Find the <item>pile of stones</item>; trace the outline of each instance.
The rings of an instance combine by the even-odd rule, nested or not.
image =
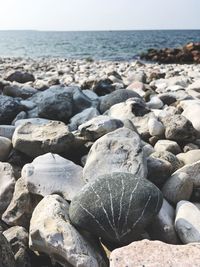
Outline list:
[[[157,62],[162,63],[176,63],[183,64],[200,63],[200,43],[188,43],[188,44],[180,48],[172,48],[154,49],[150,49],[145,53],[141,54],[141,59],[143,59]]]
[[[80,266],[84,267],[125,266],[179,266],[200,266],[200,178],[200,69],[198,65],[172,65],[144,64],[140,62],[88,62],[84,60],[44,59],[7,59],[0,60],[0,265],[7,267],[57,267]]]

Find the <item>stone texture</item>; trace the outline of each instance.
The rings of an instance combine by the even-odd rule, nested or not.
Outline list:
[[[82,124],[78,127],[79,132],[80,130],[80,135],[84,137],[84,139],[92,141],[98,140],[97,139],[106,134],[124,126],[124,124],[120,120],[112,118],[108,116],[106,116],[100,115],[102,116],[98,116]]]
[[[24,109],[23,105],[22,105],[18,99],[14,99],[14,98],[8,96],[0,95],[0,124],[11,124],[11,123],[18,113]]]
[[[37,89],[34,88],[30,86],[23,86],[21,87],[17,85],[9,85],[5,86],[3,91],[4,95],[5,95],[13,97],[19,97],[23,99],[26,99],[30,97],[36,93],[38,92]]]
[[[168,161],[171,164],[172,168],[172,172],[176,172],[175,171],[183,166],[183,164],[175,155],[168,151],[162,151],[160,152],[155,152],[151,154],[151,158],[152,157]]]
[[[119,89],[121,90],[117,90],[101,98],[99,108],[101,113],[103,113],[111,107],[116,104],[119,103],[123,102],[130,98],[136,97],[140,98],[140,97],[136,92],[129,90],[125,89]]]
[[[77,114],[70,119],[70,121],[69,126],[68,124],[70,130],[73,131],[77,130],[79,126],[80,125],[99,115],[100,115],[100,114],[96,108],[92,107],[90,108],[88,108]]]
[[[192,164],[200,160],[200,149],[194,149],[196,150],[191,150],[185,153],[181,153],[177,155],[178,159],[184,163],[185,165],[190,164]]]
[[[84,180],[89,181],[95,180],[99,176],[107,173],[118,172],[129,172],[140,178],[146,178],[147,172],[146,160],[143,154],[141,142],[139,136],[134,132],[126,128],[121,128],[105,135],[97,140],[93,145],[90,150],[86,163],[83,170],[83,174]]]
[[[0,161],[6,161],[8,158],[10,152],[12,148],[12,145],[11,140],[5,137],[1,137],[0,135]]]
[[[195,140],[196,136],[196,131],[193,126],[191,122],[183,116],[181,115],[172,115],[174,116],[169,116],[161,121],[163,122],[163,123],[165,127],[165,135],[166,139],[173,140],[179,142],[190,141]]]
[[[176,173],[169,178],[165,183],[162,189],[163,196],[171,203],[176,205],[179,201],[184,200],[189,200],[192,194],[193,188],[193,183],[189,176],[186,173],[182,172],[178,172],[180,173]]]
[[[98,243],[93,243],[92,240],[88,240],[81,235],[71,224],[69,220],[68,213],[69,204],[61,197],[57,195],[51,195],[45,197],[38,205],[35,209],[32,216],[30,227],[29,245],[32,250],[45,253],[49,255],[53,261],[60,263],[62,267],[68,266],[72,266],[76,267],[80,266],[87,267],[103,267],[107,265],[98,247]]]
[[[165,130],[165,129],[162,123],[155,118],[150,118],[148,122],[148,124],[149,132],[151,136],[162,136],[164,134]]]
[[[172,170],[172,165],[167,160],[155,158],[150,155],[147,159],[147,163],[148,173],[147,178],[156,185],[160,187],[161,186],[164,184],[167,179],[171,176],[173,169]]]
[[[35,201],[31,196],[29,192],[25,183],[24,179],[20,178],[21,179],[18,179],[15,185],[14,193],[11,201],[9,205],[5,211],[2,216],[3,221],[7,223],[8,225],[15,226],[15,225],[22,226],[28,229],[31,216],[34,209],[37,203],[37,198]]]
[[[198,103],[191,101],[192,102],[187,101],[185,102],[189,102],[185,107],[183,112],[182,115],[192,122],[193,126],[198,132],[199,134],[200,132],[200,123],[199,119],[200,109],[200,103]]]
[[[0,216],[1,216],[8,206],[12,198],[13,193],[14,191],[15,181],[14,174],[12,166],[8,163],[4,163],[0,162]]]
[[[159,240],[169,244],[180,244],[180,241],[178,237],[174,226],[175,216],[175,211],[173,207],[164,199],[163,198],[163,203],[161,208],[159,212],[155,217],[152,222],[147,229],[148,232],[152,240]]]
[[[69,212],[72,223],[77,227],[90,232],[96,236],[101,238],[114,244],[122,245],[127,244],[138,238],[141,233],[143,233],[145,227],[150,223],[153,218],[160,210],[162,203],[162,195],[156,186],[147,180],[140,178],[136,178],[132,173],[114,173],[112,174],[106,174],[94,181],[89,183],[82,189],[78,195],[74,197],[71,203]]]
[[[74,137],[69,131],[68,127],[64,123],[55,121],[49,121],[51,122],[41,125],[37,125],[30,123],[26,123],[16,128],[12,140],[14,148],[24,153],[29,156],[34,157],[50,152],[54,153],[58,153],[66,152],[69,150],[71,142],[73,141]]]
[[[7,240],[1,232],[0,234],[0,261],[1,267],[16,267],[14,256],[14,255],[11,249],[10,245]]]
[[[187,174],[188,175],[190,180],[193,182],[193,186],[196,188],[200,187],[200,160],[196,162],[191,164],[188,164],[177,170],[174,174],[182,173],[182,172]]]
[[[168,140],[157,140],[159,141],[155,144],[154,148],[157,152],[168,151],[174,154],[175,155],[181,153],[181,149],[179,145],[174,141]]]
[[[0,136],[5,137],[11,140],[14,132],[15,130],[15,126],[9,125],[0,125]]]
[[[10,244],[13,252],[15,256],[16,266],[17,267],[31,267],[30,258],[29,259],[28,248],[28,232],[22,227],[18,226],[14,226],[3,232],[3,234],[6,238]]]
[[[180,266],[189,267],[198,267],[200,263],[200,258],[199,254],[200,250],[200,244],[178,245],[172,245],[157,241],[141,240],[143,241],[133,242],[128,246],[114,250],[111,254],[110,259],[110,267],[137,267],[141,266],[150,267],[176,267]]]
[[[5,80],[12,82],[25,83],[30,81],[34,82],[35,80],[34,76],[30,73],[26,72],[15,71],[11,73],[10,72],[6,78],[5,76]]]
[[[32,163],[25,165],[22,170],[22,176],[25,180],[29,192],[43,196],[49,195],[55,193],[60,194],[67,200],[71,200],[81,189],[85,185],[82,178],[83,174],[82,167],[75,164],[71,161],[61,157],[56,154],[48,153],[38,157],[34,159]]]
[[[182,242],[185,244],[197,242],[200,242],[200,211],[195,205],[188,201],[180,201],[177,205],[176,210],[175,227],[178,234]]]

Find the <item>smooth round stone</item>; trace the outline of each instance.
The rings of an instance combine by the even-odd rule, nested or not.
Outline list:
[[[162,136],[164,133],[165,129],[162,123],[158,121],[158,120],[154,118],[150,118],[148,122],[148,126],[150,135],[153,136]]]
[[[181,149],[179,145],[174,141],[168,140],[160,140],[155,144],[154,148],[157,152],[166,151],[168,151],[176,155],[177,154],[181,153]]]
[[[112,242],[114,244],[122,245],[127,244],[137,239],[140,234],[143,233],[144,229],[159,211],[162,205],[162,195],[158,188],[146,179],[141,179],[135,178],[135,176],[129,173],[114,173],[112,174],[106,174],[94,181],[88,184],[82,189],[78,195],[73,198],[70,207],[69,215],[71,220],[74,225],[82,229],[90,232],[96,236],[101,238],[106,241]]]
[[[177,232],[182,242],[185,244],[197,242],[200,242],[200,211],[195,205],[188,201],[180,201],[177,205],[176,211],[175,226]]]
[[[11,140],[5,137],[1,137],[0,135],[0,161],[6,161],[12,148],[12,145]]]
[[[174,225],[175,215],[175,211],[173,207],[164,199],[163,200],[163,204],[159,212],[155,217],[152,222],[149,226],[147,230],[152,240],[158,240],[171,244],[180,244],[180,241],[176,232]]]
[[[84,123],[79,126],[78,129],[80,131],[80,135],[84,137],[84,139],[94,141],[104,135],[115,130],[124,126],[124,124],[120,120],[112,118],[108,116],[105,116],[102,115],[95,117]]]
[[[169,178],[164,185],[162,189],[163,196],[171,203],[176,204],[180,201],[183,200],[189,200],[191,196],[193,189],[193,183],[189,176],[185,173],[183,172],[179,172],[181,173],[176,173]]]
[[[187,164],[191,164],[196,162],[200,160],[200,149],[194,149],[196,150],[191,150],[185,153],[181,153],[177,155],[177,158],[181,161],[186,165]]]

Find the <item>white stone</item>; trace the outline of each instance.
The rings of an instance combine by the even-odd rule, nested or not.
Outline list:
[[[194,149],[196,150],[191,150],[185,153],[181,153],[177,155],[177,158],[185,164],[185,165],[194,163],[200,160],[200,149]]]
[[[176,211],[175,226],[177,232],[181,241],[185,244],[196,242],[200,242],[200,211],[195,205],[188,201],[180,201],[177,205]]]
[[[45,197],[37,206],[34,211],[32,217],[30,224],[30,231],[29,242],[30,248],[34,251],[43,252],[50,256],[53,262],[57,262],[63,266],[86,267],[92,267],[107,266],[101,254],[95,245],[84,238],[71,224],[69,220],[68,214],[69,204],[61,197],[57,195],[51,195]]]
[[[27,184],[28,189],[31,193],[40,195],[44,196],[49,195],[54,193],[58,193],[62,195],[66,200],[70,200],[80,191],[84,184],[82,177],[83,176],[82,171],[82,167],[75,164],[71,161],[61,157],[56,154],[48,153],[38,157],[34,159],[32,163],[25,165],[22,170],[22,176]]]
[[[162,123],[155,118],[150,118],[148,122],[148,126],[150,135],[153,136],[162,136],[164,133],[165,129]]]
[[[180,147],[175,141],[167,140],[158,140],[158,141],[155,145],[154,147],[155,151],[161,152],[162,151],[168,151],[176,155],[177,154],[181,152],[181,148]]]

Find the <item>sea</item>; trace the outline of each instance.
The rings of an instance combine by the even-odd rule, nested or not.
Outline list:
[[[156,48],[156,49],[168,47],[173,48],[182,46],[189,42],[200,42],[200,30],[146,30],[142,31],[97,31],[63,32],[39,31],[0,31],[0,57],[22,57],[29,58],[48,57],[78,59],[110,60],[125,61],[139,58],[139,55],[151,48]]]

